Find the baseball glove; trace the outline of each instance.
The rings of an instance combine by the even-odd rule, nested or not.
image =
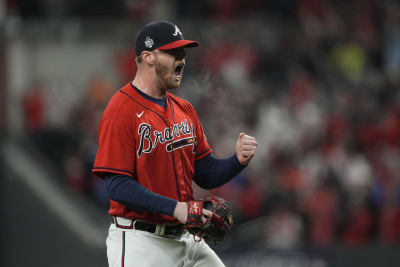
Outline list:
[[[220,197],[216,196],[211,196],[204,200],[194,201],[188,201],[188,215],[187,222],[185,226],[189,233],[193,234],[195,240],[200,242],[203,238],[207,243],[215,245],[223,240],[230,231],[233,226],[233,220],[232,216],[231,211],[226,201]],[[207,218],[204,224],[201,220],[203,212],[203,208],[212,211],[212,216]]]

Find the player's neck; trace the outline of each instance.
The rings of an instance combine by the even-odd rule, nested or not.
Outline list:
[[[146,75],[142,75],[141,73],[137,73],[132,83],[134,86],[147,95],[152,97],[156,99],[161,99],[165,97],[166,93],[166,89],[159,88],[161,87],[157,85],[157,82],[154,76]]]

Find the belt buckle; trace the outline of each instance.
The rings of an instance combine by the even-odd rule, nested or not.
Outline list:
[[[126,218],[113,216],[113,220],[117,228],[126,229],[132,229],[134,228],[134,224],[135,222],[131,220]]]
[[[164,235],[165,233],[165,231],[166,225],[162,224],[158,224],[156,225],[155,234],[160,235]]]

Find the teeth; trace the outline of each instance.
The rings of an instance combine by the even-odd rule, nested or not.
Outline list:
[[[177,80],[180,80],[181,78],[184,65],[185,64],[182,64],[178,65],[175,69],[175,76]]]

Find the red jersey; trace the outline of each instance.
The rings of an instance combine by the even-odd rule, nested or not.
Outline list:
[[[98,150],[92,172],[101,177],[106,173],[120,174],[127,175],[146,188],[155,193],[180,201],[188,201],[193,199],[192,180],[194,173],[194,161],[203,158],[212,152],[204,134],[196,112],[191,104],[185,100],[167,92],[166,97],[167,109],[147,99],[134,89],[130,83],[114,94],[101,118],[98,129]],[[109,215],[142,220],[155,223],[177,222],[176,218],[166,215],[135,211],[116,201],[110,200]]]

